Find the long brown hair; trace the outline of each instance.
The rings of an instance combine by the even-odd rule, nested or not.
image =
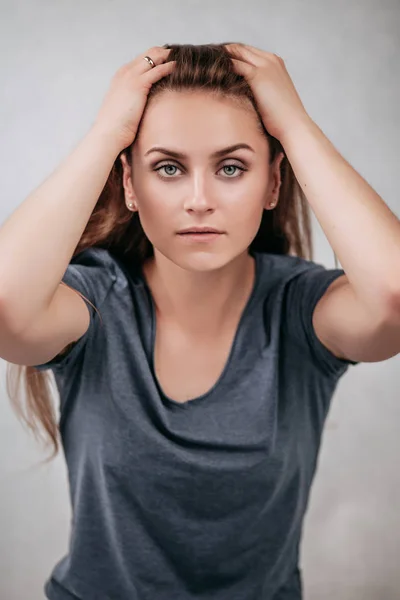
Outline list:
[[[268,140],[270,147],[271,164],[279,151],[285,155],[280,165],[281,181],[279,200],[276,209],[264,211],[259,229],[249,249],[257,252],[293,255],[312,260],[313,252],[310,212],[307,200],[303,193],[279,141],[268,133],[263,124],[253,95],[246,79],[235,72],[227,49],[221,44],[192,45],[188,44],[172,45],[168,60],[176,60],[176,65],[171,74],[160,79],[150,89],[148,100],[165,91],[197,90],[241,100],[248,106],[249,99],[257,114],[260,128]],[[119,154],[112,168],[106,183],[73,255],[93,246],[109,249],[116,257],[132,263],[140,263],[153,254],[153,247],[143,231],[137,214],[126,210],[122,180],[122,166]],[[16,414],[23,424],[29,428],[36,438],[43,440],[54,450],[48,460],[56,456],[59,449],[59,432],[56,414],[51,395],[49,372],[40,372],[33,367],[7,364],[7,391]],[[19,392],[22,379],[24,383],[25,403],[21,398]],[[132,144],[126,151],[127,159],[131,161]]]

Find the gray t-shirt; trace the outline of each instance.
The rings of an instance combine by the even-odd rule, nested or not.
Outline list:
[[[90,304],[90,327],[67,355],[37,367],[52,368],[60,396],[60,428],[67,467],[73,518],[68,554],[57,564],[45,585],[46,597],[52,600],[298,600],[303,596],[299,550],[303,519],[315,470],[323,425],[338,381],[350,363],[337,358],[317,339],[312,324],[312,313],[317,302],[332,281],[345,272],[340,269],[331,269],[297,257],[256,253],[256,281],[238,327],[230,354],[219,380],[206,394],[181,404],[163,394],[154,373],[155,306],[140,267],[132,268],[103,248],[91,248],[74,257],[62,280],[85,295],[100,310],[102,322]]]

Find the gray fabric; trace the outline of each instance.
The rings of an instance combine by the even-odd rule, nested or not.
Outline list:
[[[52,368],[60,395],[60,429],[67,466],[73,514],[69,553],[57,565],[45,585],[46,597],[52,600],[270,600],[299,600],[302,596],[299,548],[303,519],[316,466],[321,434],[334,389],[350,363],[338,359],[317,339],[312,326],[312,310],[330,283],[344,272],[294,257],[256,253],[256,282],[238,328],[230,355],[220,379],[207,394],[183,404],[164,396],[154,375],[153,360],[155,317],[153,300],[139,268],[130,268],[104,249],[90,248],[73,259],[62,280],[82,293],[100,310],[103,323],[90,305],[90,328],[67,355],[37,368]]]

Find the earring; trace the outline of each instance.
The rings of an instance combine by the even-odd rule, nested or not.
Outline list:
[[[128,206],[131,210],[133,207],[133,203],[128,203]]]
[[[269,205],[270,209],[271,208],[275,207],[275,202],[270,202]]]

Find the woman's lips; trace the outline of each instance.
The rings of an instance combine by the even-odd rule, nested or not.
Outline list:
[[[191,242],[199,242],[203,243],[213,241],[224,234],[220,233],[210,232],[200,233],[196,233],[179,233],[178,235],[184,240]]]

